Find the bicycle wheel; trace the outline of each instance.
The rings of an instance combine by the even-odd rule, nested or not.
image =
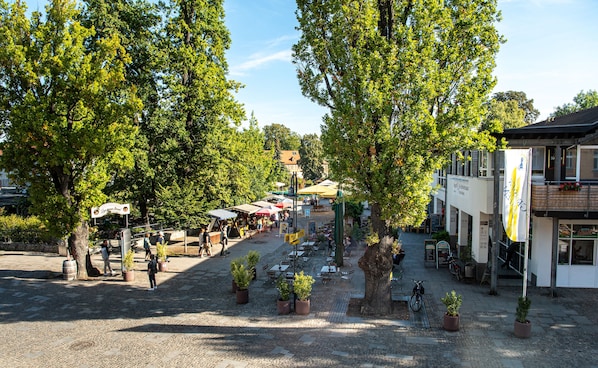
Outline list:
[[[422,296],[419,294],[413,294],[411,298],[410,299],[409,305],[412,310],[412,311],[417,312],[421,309],[423,302]]]
[[[449,261],[448,267],[449,271],[452,275],[456,275],[454,263],[451,261],[450,263]]]

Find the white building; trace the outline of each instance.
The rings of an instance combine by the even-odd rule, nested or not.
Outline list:
[[[598,254],[598,106],[565,116],[548,120],[521,128],[506,130],[502,135],[508,142],[508,148],[532,148],[532,180],[530,242],[528,272],[527,277],[531,284],[541,287],[573,287],[598,288],[598,265],[596,261]],[[481,277],[489,258],[492,232],[494,201],[494,183],[493,152],[467,151],[463,160],[454,159],[447,169],[437,173],[436,182],[439,188],[434,194],[430,208],[433,214],[442,214],[446,229],[461,247],[470,245],[474,260],[477,264],[477,276]],[[524,243],[520,243],[511,266],[512,271],[523,273]],[[499,243],[500,247],[499,258],[504,261],[507,247],[510,243],[506,236],[499,215],[500,231]],[[502,173],[504,165],[504,154],[498,152],[499,190],[503,188]],[[499,211],[502,212],[502,195],[497,197]]]

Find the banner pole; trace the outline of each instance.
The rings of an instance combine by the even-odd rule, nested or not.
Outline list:
[[[525,299],[527,296],[527,280],[528,274],[527,270],[528,266],[529,244],[530,232],[531,214],[531,210],[532,170],[532,148],[528,148],[528,162],[527,185],[526,212],[526,238],[524,252],[523,280],[523,288],[522,295]]]

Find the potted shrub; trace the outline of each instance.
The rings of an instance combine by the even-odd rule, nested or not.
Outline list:
[[[157,259],[158,263],[159,271],[163,272],[167,271],[167,244],[165,243],[157,243],[156,246]]]
[[[461,306],[462,302],[462,296],[458,294],[453,289],[450,293],[446,293],[445,297],[441,298],[442,303],[446,306],[446,312],[444,316],[443,322],[443,326],[445,330],[450,331],[459,331],[459,310]]]
[[[309,314],[310,310],[310,298],[313,285],[315,281],[313,277],[309,275],[305,275],[303,271],[299,274],[295,274],[294,278],[294,282],[293,286],[294,292],[297,298],[295,305],[295,312],[301,315],[305,315]]]
[[[278,291],[279,295],[277,302],[277,308],[278,314],[289,314],[291,310],[290,301],[290,294],[291,290],[288,282],[285,277],[281,275],[276,282],[276,287]]]
[[[260,254],[257,250],[251,250],[247,253],[246,257],[247,265],[248,270],[252,273],[252,278],[254,281],[257,277],[256,271],[256,267],[260,259]]]
[[[244,264],[241,264],[233,270],[233,277],[235,282],[237,286],[236,296],[236,300],[237,304],[244,304],[248,303],[248,290],[249,284],[251,280],[251,275],[250,271],[246,268]]]
[[[122,261],[123,271],[123,279],[126,281],[130,282],[134,280],[134,257],[135,253],[133,249],[129,249],[127,253],[125,255]]]
[[[232,292],[235,294],[238,288],[234,278],[234,273],[236,269],[237,268],[241,265],[245,264],[245,257],[240,257],[233,259],[230,263],[230,267],[231,275],[233,275],[232,284]]]
[[[522,338],[529,338],[531,335],[531,322],[527,318],[528,313],[531,305],[531,300],[526,297],[520,296],[518,299],[518,305],[516,311],[516,317],[514,325],[514,332],[515,336]]]

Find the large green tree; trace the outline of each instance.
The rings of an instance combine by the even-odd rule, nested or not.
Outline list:
[[[319,104],[329,108],[322,131],[322,138],[331,169],[335,177],[350,184],[352,193],[358,198],[368,200],[371,205],[371,234],[367,238],[367,250],[357,263],[364,272],[366,285],[362,313],[383,315],[391,312],[390,277],[393,245],[396,241],[391,230],[393,225],[418,224],[425,218],[433,172],[444,165],[449,154],[464,148],[477,146],[481,133],[477,133],[484,110],[483,105],[495,83],[492,73],[500,42],[495,26],[498,16],[496,1],[490,0],[317,0],[297,0],[297,15],[301,37],[293,49],[302,93]]]
[[[168,223],[178,222],[177,217],[185,215],[183,210],[190,207],[195,209],[198,215],[192,223],[189,217],[187,225],[194,225],[202,221],[200,214],[233,201],[236,177],[230,175],[229,169],[235,166],[237,138],[236,130],[244,116],[244,109],[234,98],[234,93],[241,87],[239,83],[227,79],[228,67],[224,54],[230,45],[230,35],[224,23],[223,0],[172,0],[167,8],[165,26],[158,44],[160,52],[156,57],[160,60],[161,106],[161,139],[151,142],[156,153],[155,159],[151,155],[149,159],[156,173],[153,178],[153,186],[156,192],[155,214],[158,219]],[[190,185],[195,193],[188,193]],[[181,212],[172,210],[181,207]]]
[[[525,119],[525,111],[521,109],[515,100],[500,101],[492,98],[488,103],[488,111],[486,116],[484,119],[480,129],[495,132],[501,132],[505,129],[516,128],[527,125]]]
[[[519,109],[523,110],[524,116],[525,125],[532,124],[534,123],[540,114],[539,110],[536,109],[533,104],[534,100],[532,99],[528,99],[525,92],[519,91],[508,91],[504,92],[497,92],[492,96],[492,100],[500,102],[506,102],[515,101]],[[514,108],[509,107],[510,111]]]
[[[323,155],[324,155],[322,143],[317,134],[307,134],[302,137],[299,151],[300,159],[298,163],[301,168],[304,179],[315,181],[322,178],[324,173],[323,160],[324,162]]]
[[[557,117],[566,115],[582,110],[598,106],[598,92],[595,90],[589,90],[585,93],[582,89],[573,99],[573,103],[567,103],[560,106],[556,107],[554,112],[549,116],[553,117]]]
[[[291,129],[281,124],[275,124],[277,123],[265,126],[263,128],[265,139],[264,149],[269,150],[297,150],[299,149],[301,137],[296,132],[292,132]]]
[[[130,56],[130,61],[125,65],[126,75],[125,83],[135,86],[144,106],[142,113],[138,115],[139,133],[131,151],[134,156],[134,169],[120,172],[109,185],[106,191],[112,201],[132,203],[131,213],[134,217],[140,217],[149,223],[149,214],[156,202],[155,187],[155,163],[169,159],[162,152],[158,152],[159,145],[155,142],[161,142],[168,133],[168,123],[160,112],[159,80],[160,70],[160,59],[156,57],[158,53],[156,46],[161,18],[159,13],[160,9],[156,4],[143,0],[84,0],[81,18],[83,24],[96,30],[94,38],[98,39],[110,35],[118,35],[124,48]]]
[[[102,191],[116,171],[133,166],[131,151],[137,130],[135,119],[142,107],[134,87],[125,82],[125,65],[131,60],[116,34],[95,37],[94,29],[83,26],[78,20],[79,12],[73,0],[53,0],[47,6],[45,20],[40,12],[33,12],[29,21],[25,15],[25,6],[20,2],[9,5],[2,0],[0,6],[0,101],[3,135],[1,165],[17,183],[27,186],[34,213],[44,219],[55,234],[68,237],[69,247],[78,264],[78,277],[87,278],[85,258],[88,238],[88,221],[91,207],[103,203],[105,196]]]

